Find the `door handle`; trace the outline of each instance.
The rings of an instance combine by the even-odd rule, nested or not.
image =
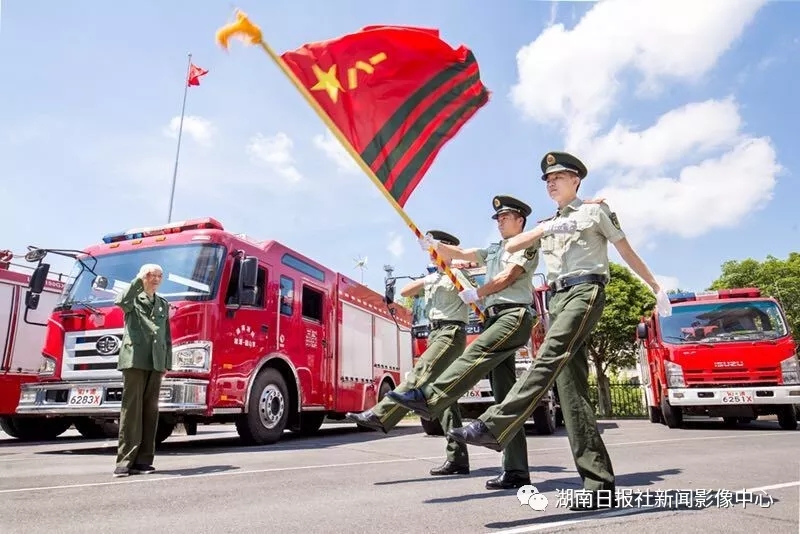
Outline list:
[[[265,333],[267,333],[269,329],[269,326],[265,324],[262,324],[261,327],[261,331]]]

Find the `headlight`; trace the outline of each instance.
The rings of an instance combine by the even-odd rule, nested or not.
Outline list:
[[[173,347],[172,366],[173,371],[206,372],[210,369],[212,346],[211,342],[195,342],[189,344]]]
[[[46,376],[55,374],[56,363],[55,359],[43,355],[39,370],[39,375]]]
[[[796,355],[794,355],[782,361],[781,362],[781,366],[782,380],[783,384],[800,384],[800,364]]]
[[[682,367],[675,363],[668,361],[664,362],[668,388],[671,387],[681,388],[686,387]]]

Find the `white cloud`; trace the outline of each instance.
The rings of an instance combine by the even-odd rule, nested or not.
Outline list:
[[[184,117],[183,126],[184,139],[187,134],[196,142],[204,146],[210,146],[216,131],[211,121],[201,117],[189,115]],[[169,124],[164,131],[165,135],[172,138],[177,138],[178,133],[180,126],[180,116],[176,116],[171,119]]]
[[[314,136],[313,140],[314,146],[320,150],[330,159],[335,163],[338,171],[343,173],[356,174],[361,172],[360,168],[349,154],[331,132],[327,131],[324,135],[319,134]]]
[[[246,147],[246,151],[253,159],[266,165],[275,172],[294,183],[301,181],[303,177],[299,170],[294,165],[294,159],[292,155],[293,142],[286,133],[280,132],[272,136],[265,136],[259,133],[251,137]]]
[[[677,289],[680,287],[678,278],[672,276],[660,275],[655,274],[655,277],[659,285],[664,292]]]
[[[389,253],[396,258],[400,258],[404,254],[405,250],[403,240],[401,236],[393,232],[392,231],[389,235],[390,240],[386,248]]]
[[[772,196],[780,166],[769,138],[755,138],[742,131],[743,122],[734,96],[684,104],[663,114],[649,127],[638,127],[616,119],[606,134],[601,131],[613,112],[626,110],[617,103],[628,79],[639,82],[633,97],[654,96],[666,82],[699,82],[742,33],[766,0],[742,0],[733,11],[728,0],[709,0],[699,3],[682,0],[607,0],[596,4],[571,31],[559,23],[546,29],[537,39],[517,52],[519,82],[511,89],[510,100],[530,119],[563,127],[564,148],[582,158],[590,169],[589,183],[598,185],[603,173],[612,180],[592,197],[606,198],[634,244],[647,244],[646,240],[656,233],[669,233],[691,239],[712,230],[737,225],[751,212],[763,208]]]

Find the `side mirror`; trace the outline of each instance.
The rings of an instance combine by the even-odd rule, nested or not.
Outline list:
[[[646,340],[648,337],[648,329],[647,324],[643,323],[639,323],[638,325],[637,323],[636,334],[638,339],[642,340]]]
[[[29,284],[30,293],[37,294],[41,293],[43,291],[49,272],[50,265],[42,263],[43,264],[38,265],[31,276]],[[38,296],[37,301],[38,303]]]
[[[386,283],[385,292],[385,300],[386,304],[391,304],[394,302],[395,292],[395,286],[394,281]]]
[[[98,289],[107,289],[108,285],[108,280],[106,277],[102,276],[97,276],[97,277],[94,282],[94,287]]]
[[[257,287],[258,265],[258,259],[255,257],[249,257],[242,260],[240,264],[240,269],[239,278],[242,290],[254,289]]]
[[[26,308],[32,310],[37,310],[40,298],[40,293],[35,293],[30,290],[26,292],[25,302]]]

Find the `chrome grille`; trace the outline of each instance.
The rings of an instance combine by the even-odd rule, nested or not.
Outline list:
[[[94,330],[82,332],[70,332],[65,335],[64,349],[62,367],[62,379],[90,379],[117,378],[122,375],[116,368],[122,343],[123,329],[114,329]]]

